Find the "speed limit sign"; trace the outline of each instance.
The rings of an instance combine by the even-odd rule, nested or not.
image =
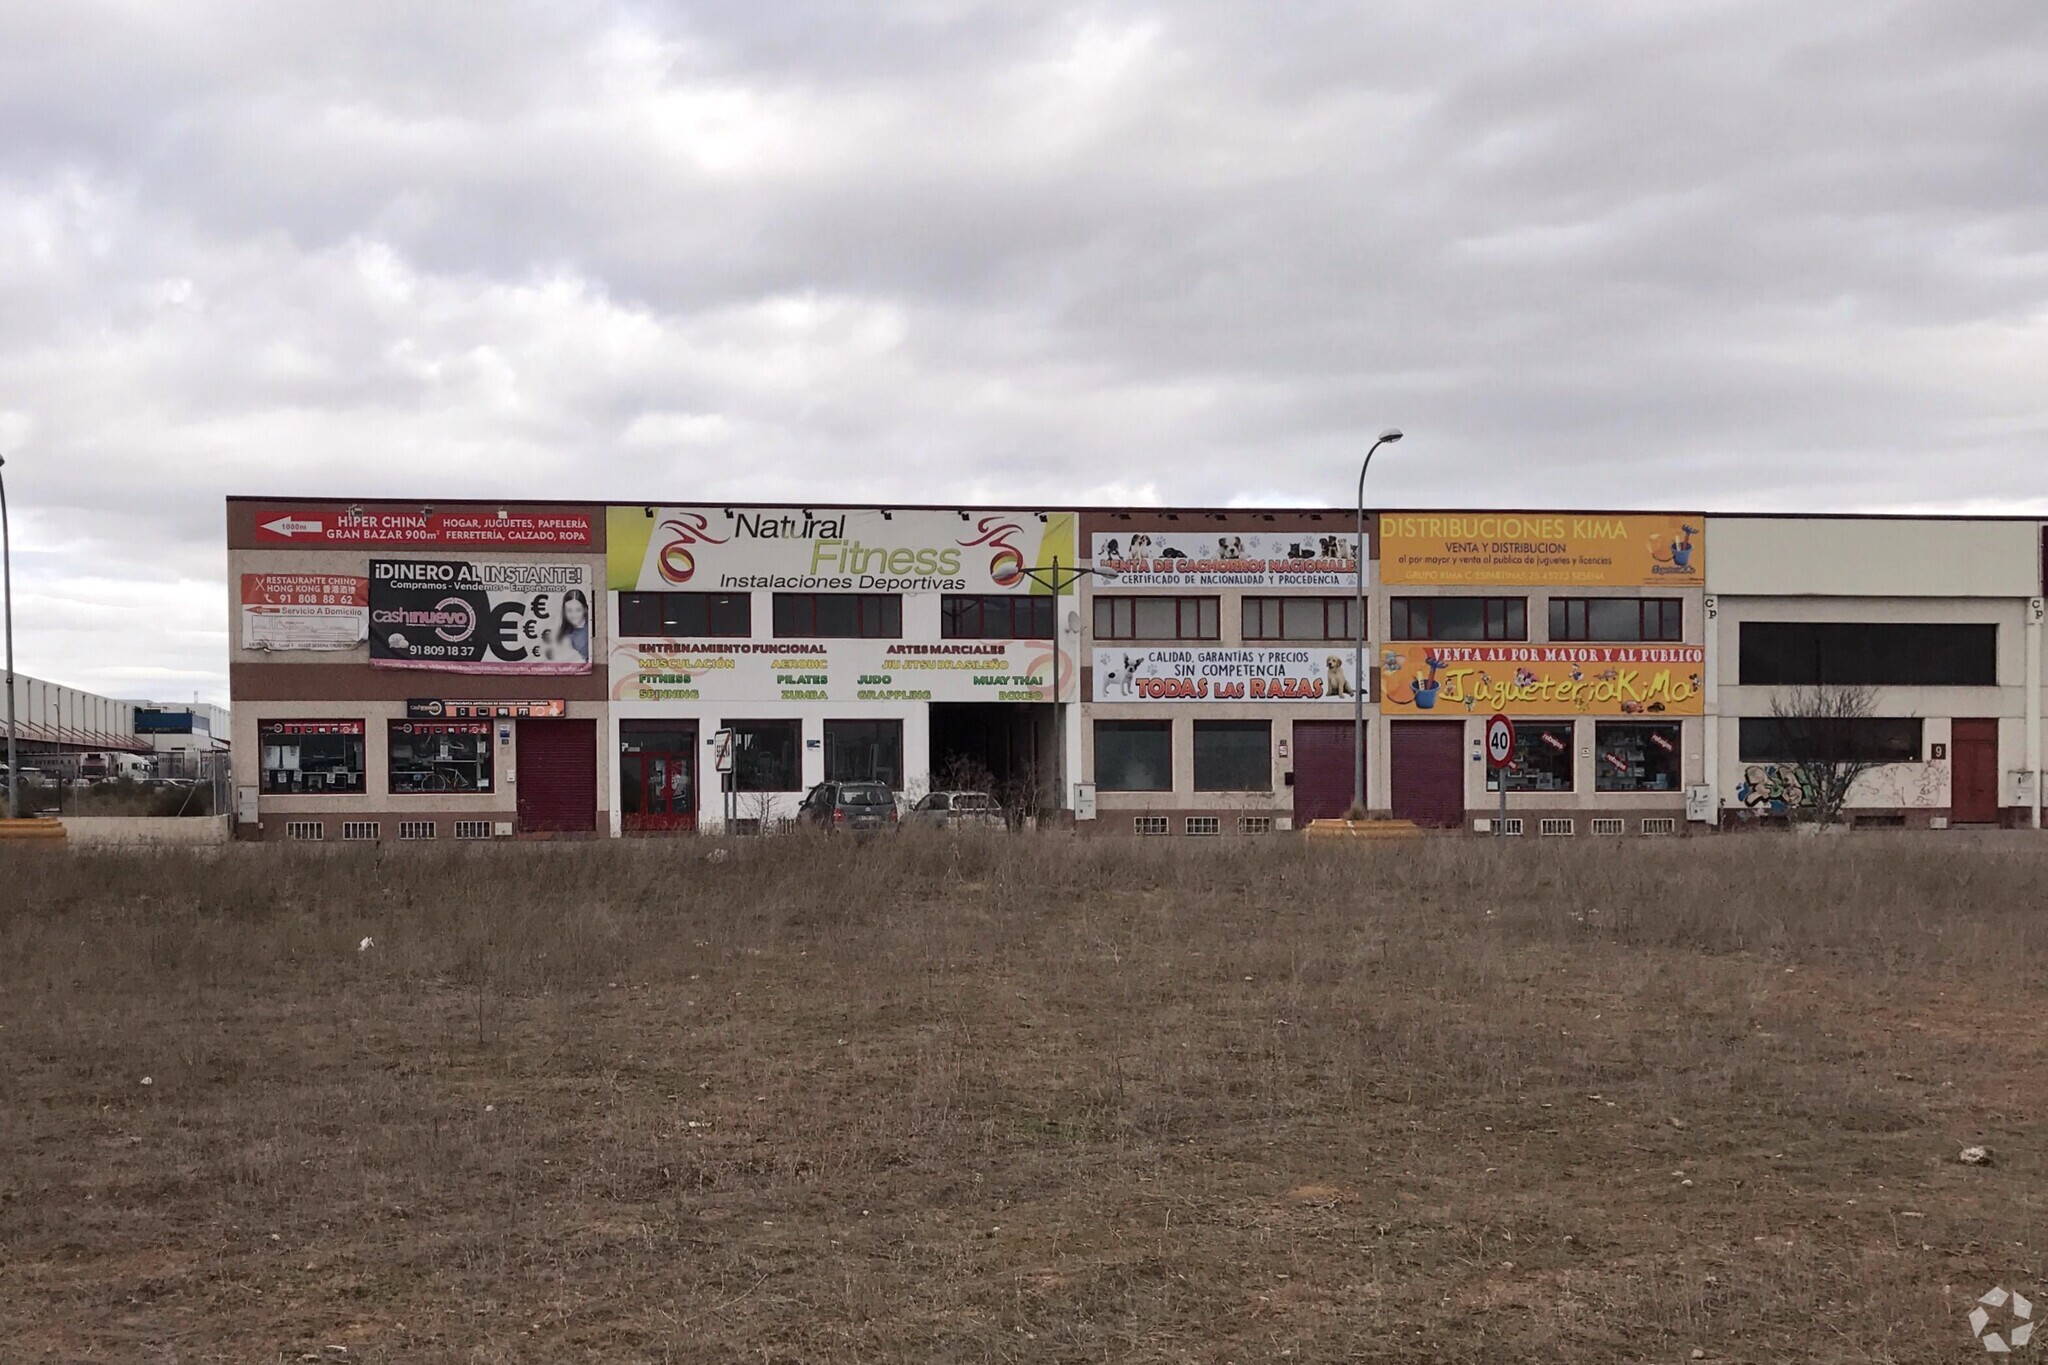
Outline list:
[[[1488,765],[1495,769],[1505,769],[1511,766],[1514,752],[1514,727],[1509,717],[1497,712],[1486,723],[1485,738]]]

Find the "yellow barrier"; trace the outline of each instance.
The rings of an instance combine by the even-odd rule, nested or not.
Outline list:
[[[11,820],[0,818],[0,840],[63,841],[66,837],[66,832],[61,822],[54,818],[38,817]]]
[[[1339,819],[1312,820],[1304,833],[1311,838],[1358,839],[1393,839],[1423,837],[1424,831],[1411,820],[1378,820],[1350,821]]]

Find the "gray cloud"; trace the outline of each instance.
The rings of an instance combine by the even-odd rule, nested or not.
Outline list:
[[[17,6],[0,13],[0,429],[17,516],[22,667],[116,691],[224,692],[223,493],[1244,502],[1343,501],[1370,433],[1397,422],[1412,436],[1374,479],[1391,504],[1684,505],[1747,509],[2048,508],[2038,475],[2048,427],[2048,12],[2029,0],[1895,4],[1253,5],[796,4],[194,4]]]

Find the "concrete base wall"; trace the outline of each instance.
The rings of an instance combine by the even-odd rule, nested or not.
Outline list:
[[[145,845],[168,846],[197,846],[223,844],[229,841],[228,817],[66,817],[61,818],[68,842],[74,846]]]

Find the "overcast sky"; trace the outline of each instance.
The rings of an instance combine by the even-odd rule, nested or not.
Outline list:
[[[1372,433],[1398,423],[1410,439],[1374,468],[1377,503],[1674,508],[2048,510],[2048,5],[2038,0],[1465,4],[1456,0],[1058,5],[941,0],[687,4],[76,0],[0,5],[0,436],[14,518],[19,668],[118,695],[225,697],[224,494],[1344,504]]]

